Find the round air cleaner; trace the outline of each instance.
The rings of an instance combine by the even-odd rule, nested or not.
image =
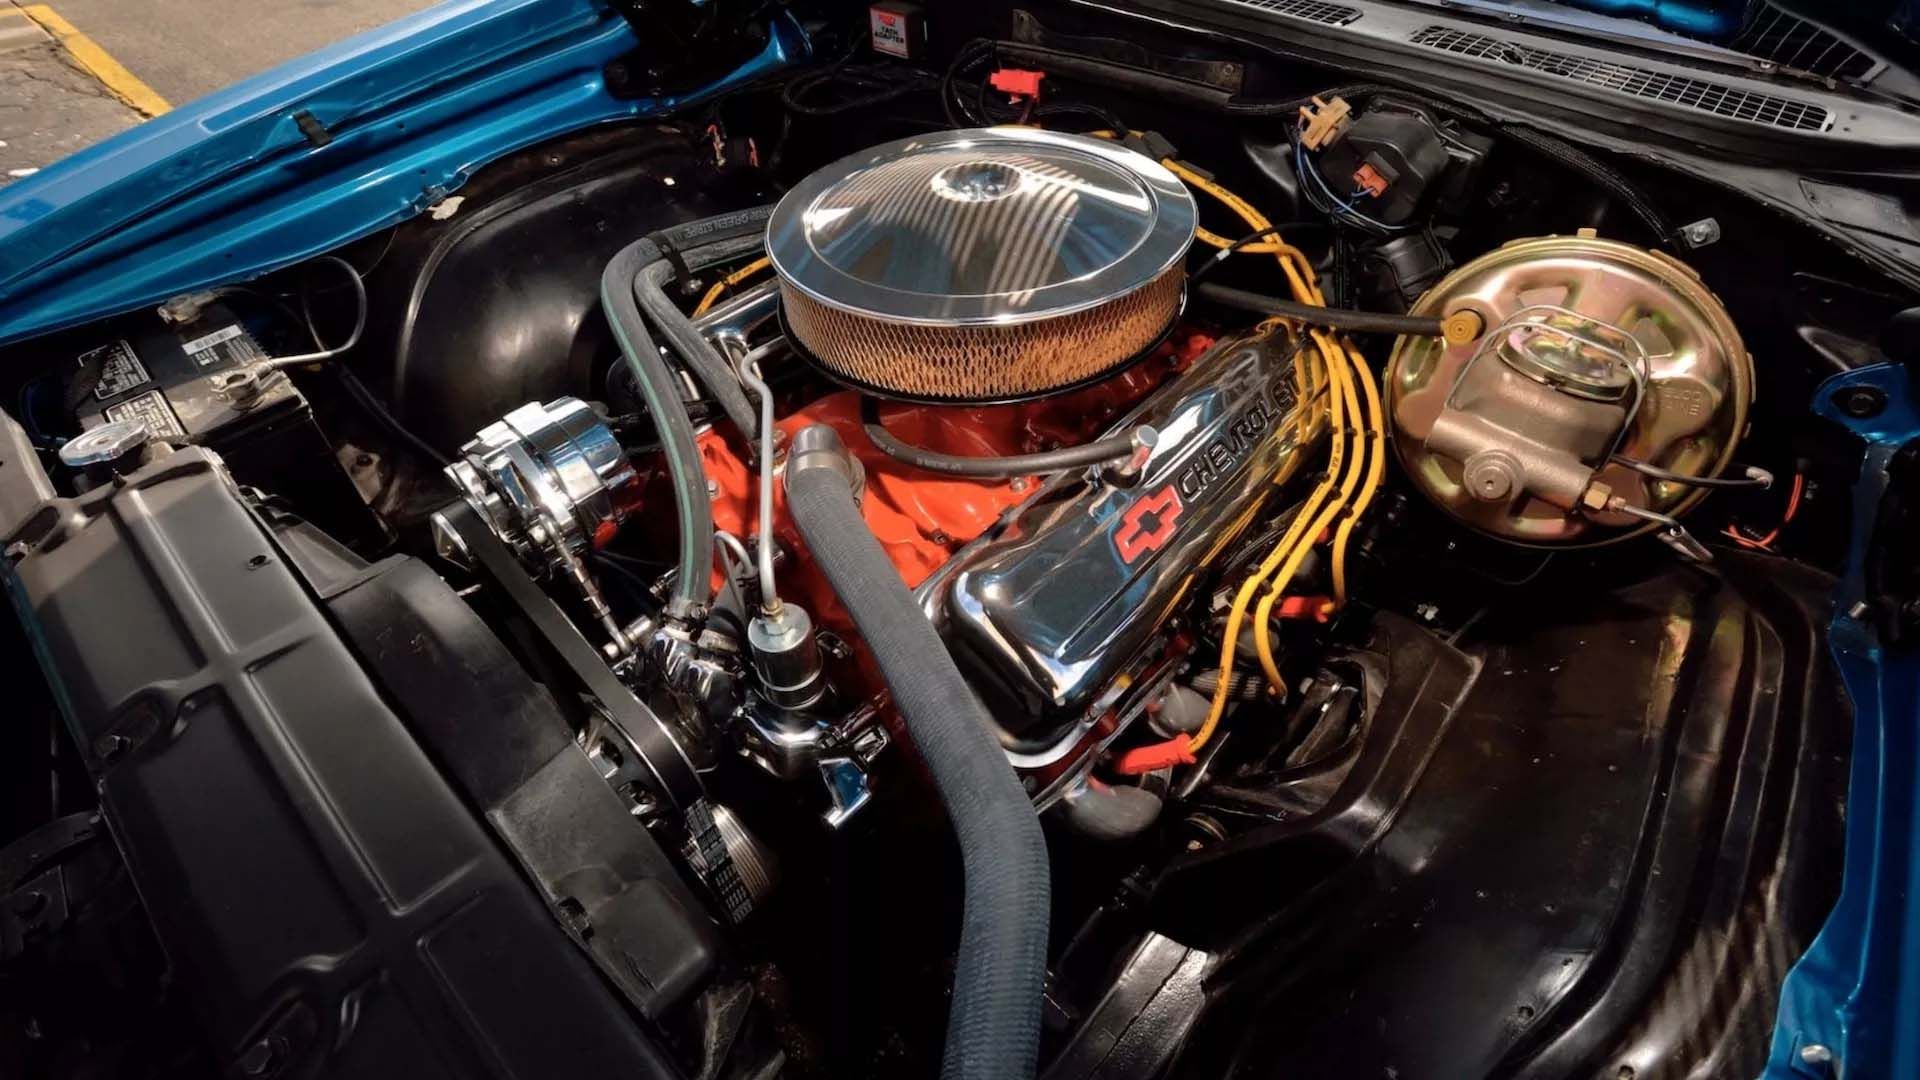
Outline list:
[[[811,174],[783,198],[769,222],[768,250],[779,277],[786,330],[804,353],[834,379],[883,396],[934,402],[1015,401],[1061,391],[1110,373],[1151,348],[1167,333],[1182,304],[1185,254],[1195,230],[1196,206],[1185,186],[1159,163],[1110,141],[1025,128],[953,131],[886,143]]]

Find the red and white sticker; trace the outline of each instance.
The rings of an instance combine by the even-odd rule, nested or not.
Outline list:
[[[905,13],[874,7],[870,9],[870,23],[871,43],[874,51],[904,59],[912,57],[908,33],[909,18]]]

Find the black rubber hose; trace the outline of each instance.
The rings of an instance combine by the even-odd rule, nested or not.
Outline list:
[[[849,612],[878,665],[915,746],[927,767],[959,841],[964,873],[963,918],[942,1071],[943,1080],[1027,1080],[1036,1069],[1045,974],[1050,900],[1050,871],[1045,841],[1031,802],[991,732],[991,720],[865,522],[853,496],[843,450],[830,429],[818,425],[802,430],[790,450],[787,478],[789,505],[808,550]]]
[[[1225,306],[1260,314],[1281,316],[1312,325],[1353,332],[1365,332],[1432,337],[1444,337],[1442,319],[1431,316],[1402,315],[1313,306],[1217,284],[1206,283],[1197,286],[1195,290],[1200,297]]]
[[[991,456],[954,455],[933,451],[903,442],[880,423],[877,402],[864,398],[862,406],[864,431],[876,447],[891,458],[923,470],[951,475],[984,478],[1022,477],[1097,465],[1131,456],[1135,447],[1135,434],[1131,431],[1075,446],[1023,455]]]
[[[633,286],[642,311],[658,327],[670,346],[717,402],[750,446],[757,436],[757,412],[747,398],[730,364],[694,325],[690,317],[665,293],[664,284],[675,277],[678,269],[669,261],[658,258],[642,268]],[[722,234],[698,241],[703,249],[728,251],[724,258],[734,258],[754,249],[750,245],[745,252],[723,247],[728,241],[762,238],[771,205],[743,211],[749,224],[729,228]],[[711,261],[694,259],[691,250],[685,260],[688,270],[702,269]]]
[[[675,278],[679,270],[668,260],[659,260],[641,270],[634,286],[642,311],[662,333],[674,354],[682,360],[750,446],[754,445],[758,426],[757,413],[746,397],[739,380],[729,364],[665,292],[664,285]],[[763,238],[756,236],[718,243],[687,253],[688,270],[699,270],[715,263],[733,260],[763,249]],[[696,260],[696,256],[713,253],[716,258]]]
[[[680,531],[678,572],[666,613],[678,619],[697,619],[707,608],[713,545],[711,510],[704,471],[678,379],[662,358],[638,306],[635,283],[641,270],[664,256],[663,245],[681,251],[756,234],[765,227],[763,208],[732,213],[673,226],[628,245],[615,255],[604,270],[600,286],[603,309],[626,362],[654,420],[672,483]]]

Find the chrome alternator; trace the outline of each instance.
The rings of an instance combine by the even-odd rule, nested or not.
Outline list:
[[[480,431],[445,470],[468,504],[535,575],[569,579],[609,634],[612,648],[621,655],[631,655],[635,644],[618,624],[583,560],[592,547],[609,539],[635,508],[639,486],[637,475],[624,450],[602,419],[583,401],[568,396],[545,404],[528,403]],[[459,555],[457,536],[441,529],[447,553]]]

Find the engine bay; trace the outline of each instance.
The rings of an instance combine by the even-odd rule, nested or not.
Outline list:
[[[547,1008],[582,1070],[645,1057],[612,1028],[656,1038],[662,1077],[1753,1076],[1765,1065],[1781,977],[1819,929],[1837,894],[1852,712],[1824,645],[1833,582],[1849,544],[1854,442],[1805,407],[1822,378],[1883,358],[1881,334],[1912,298],[1813,231],[1687,176],[1431,97],[1177,33],[1115,52],[1118,24],[1079,8],[970,12],[898,46],[872,22],[822,19],[813,66],[657,121],[590,128],[488,164],[428,213],[288,269],[7,347],[8,464],[38,464],[27,496],[0,490],[14,595],[50,681],[22,709],[46,721],[18,774],[39,873],[78,874],[61,917],[126,927],[5,1005],[43,1033],[8,1050],[30,1075],[80,1075],[78,1044],[268,1076],[350,1067],[353,1038],[384,1043],[386,986],[420,1015],[409,951],[475,910],[393,868],[442,843],[446,878],[549,931],[468,929],[500,949],[565,951]],[[153,1020],[110,1033],[84,1008],[103,983]],[[1230,64],[1242,109],[1161,91],[1168,73],[1204,88]],[[250,733],[218,754],[185,750],[213,732]],[[605,987],[599,1013],[562,1004]]]

